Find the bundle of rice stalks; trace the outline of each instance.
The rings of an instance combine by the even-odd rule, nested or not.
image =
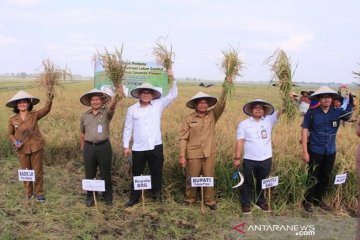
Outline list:
[[[71,74],[70,70],[66,67],[65,69],[62,69],[47,59],[42,61],[42,65],[43,69],[41,73],[40,72],[39,77],[37,81],[39,83],[40,87],[44,87],[46,90],[47,95],[49,99],[53,98],[55,94],[55,86],[60,86],[60,80],[65,80],[68,76],[71,80]]]
[[[122,57],[123,49],[123,45],[120,50],[119,52],[119,50],[115,48],[115,52],[114,53],[110,53],[105,47],[104,52],[105,53],[98,53],[96,57],[100,60],[101,64],[103,67],[107,77],[111,80],[116,91],[118,89],[121,84],[122,84],[126,68],[126,63],[123,61]]]
[[[242,68],[243,63],[239,58],[238,50],[237,50],[232,47],[228,50],[223,50],[222,53],[224,57],[223,58],[221,65],[221,67],[225,75],[224,87],[229,90],[229,94],[232,94],[234,87],[233,83],[235,79],[236,76],[240,76],[240,71]]]
[[[171,45],[169,50],[164,43],[163,43],[159,40],[155,42],[155,46],[153,49],[153,53],[155,56],[156,62],[160,65],[167,70],[168,70],[172,69],[173,59],[175,57],[175,53],[172,51],[172,47]],[[169,75],[168,81],[169,83],[173,80],[171,75],[170,77]]]
[[[275,82],[275,85],[278,85],[280,89],[280,93],[282,100],[282,107],[286,116],[288,121],[290,122],[298,115],[298,111],[297,104],[294,99],[292,99],[291,95],[293,83],[292,85],[292,78],[291,65],[289,60],[286,54],[282,49],[279,49],[274,52],[275,53],[264,62],[270,64],[271,69],[274,73],[271,82]],[[273,63],[269,63],[274,59],[275,59]]]
[[[360,95],[360,80],[357,82],[354,83],[357,85],[357,96],[358,98],[360,97],[359,93]],[[354,77],[360,79],[360,72],[357,72],[353,71],[352,73],[356,76]],[[359,115],[360,113],[360,105],[356,106],[358,111],[357,110],[357,115]]]

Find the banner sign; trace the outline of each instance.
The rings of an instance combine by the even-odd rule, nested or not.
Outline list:
[[[82,182],[82,186],[83,190],[90,191],[94,191],[105,192],[105,181],[103,180],[97,180],[87,179],[83,179]]]
[[[336,185],[342,184],[346,182],[347,177],[347,173],[342,174],[336,175],[334,183]]]
[[[191,177],[191,187],[214,187],[214,178],[212,177]]]
[[[140,85],[146,82],[152,84],[155,88],[156,86],[163,96],[167,95],[169,89],[167,73],[163,67],[154,62],[145,62],[127,61],[126,64],[126,69],[123,82],[124,91],[126,96],[129,96],[130,91]],[[94,70],[94,74],[95,88],[103,91],[113,96],[113,84],[111,80],[107,77],[100,59],[95,59],[94,62],[95,65]]]
[[[141,190],[150,189],[152,188],[151,181],[151,176],[149,175],[145,175],[143,176],[134,176],[133,178],[134,186],[134,190]]]
[[[20,169],[22,170],[18,170],[18,175],[19,181],[35,181],[35,171],[33,170],[28,170]]]
[[[262,180],[262,189],[270,188],[278,185],[279,183],[279,177],[277,176],[275,177],[273,177],[265,179]]]

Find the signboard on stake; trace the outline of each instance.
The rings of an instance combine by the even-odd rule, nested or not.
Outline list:
[[[82,182],[82,186],[83,190],[88,191],[92,191],[105,192],[105,181],[103,180],[97,180],[87,179],[83,179]]]
[[[279,177],[277,176],[275,177],[273,177],[265,179],[262,180],[262,189],[265,189],[273,187],[278,185],[279,183]]]
[[[151,176],[149,175],[145,175],[143,176],[134,176],[133,178],[134,186],[134,190],[143,190],[150,189],[152,188],[151,181]]]
[[[337,185],[345,183],[347,178],[347,173],[343,173],[345,174],[340,174],[336,175],[334,183],[334,185]]]
[[[34,182],[35,180],[35,171],[33,170],[28,170],[26,170],[22,169],[18,170],[18,175],[19,181],[26,181],[24,182],[30,181]]]
[[[128,96],[131,90],[144,83],[150,83],[155,87],[161,92],[163,96],[167,95],[169,89],[168,82],[168,77],[165,69],[161,66],[154,62],[149,62],[127,61],[126,64],[126,69],[123,84],[125,95]],[[105,92],[112,96],[113,94],[113,84],[111,80],[107,77],[105,71],[103,67],[100,59],[95,58],[94,63],[95,64],[94,71],[95,88],[96,88]]]

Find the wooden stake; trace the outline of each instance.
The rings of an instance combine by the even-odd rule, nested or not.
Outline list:
[[[269,213],[271,210],[271,188],[268,188],[268,201]]]
[[[144,198],[144,189],[142,189],[142,207],[143,211],[145,211],[145,207],[144,202],[145,201]]]
[[[204,215],[204,190],[202,186],[201,188],[201,210]]]
[[[93,197],[95,205],[96,209],[97,207],[97,203],[95,191],[93,191]],[[96,180],[96,178],[93,179]]]

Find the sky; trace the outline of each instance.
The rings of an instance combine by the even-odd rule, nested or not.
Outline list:
[[[294,70],[297,65],[293,80],[299,82],[349,82],[356,81],[351,71],[360,71],[360,0],[304,0],[300,1],[280,0],[130,0],[0,0],[0,73],[22,72],[31,73],[37,72],[43,59],[49,59],[60,67],[68,66],[74,74],[93,76],[94,67],[91,59],[97,51],[103,51],[104,47],[111,51],[124,45],[124,60],[135,61],[153,61],[152,49],[159,37],[166,37],[166,44],[171,45],[175,54],[173,70],[176,78],[194,78],[212,80],[224,80],[224,74],[220,68],[222,53],[232,47],[238,50],[240,59],[244,62],[244,67],[236,81],[270,81],[272,76],[269,64],[264,64],[265,60],[279,48],[283,49],[290,58]]]

